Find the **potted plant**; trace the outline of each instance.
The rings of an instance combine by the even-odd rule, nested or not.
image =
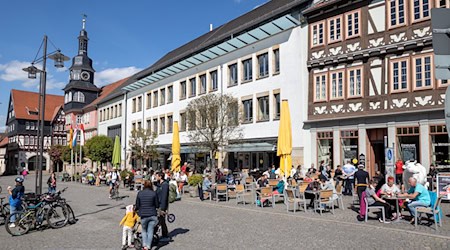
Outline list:
[[[203,181],[203,178],[201,174],[193,174],[188,180],[190,197],[198,197],[198,185],[202,185]]]

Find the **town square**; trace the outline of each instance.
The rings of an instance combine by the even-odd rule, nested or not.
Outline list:
[[[0,45],[0,249],[304,249],[450,249],[450,136],[447,129],[450,123],[450,0],[325,0],[117,1],[49,1],[4,2],[1,18],[5,30]]]

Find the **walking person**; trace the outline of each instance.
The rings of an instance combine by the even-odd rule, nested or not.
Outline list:
[[[168,236],[168,229],[166,223],[166,215],[168,210],[169,200],[169,183],[164,178],[164,173],[160,172],[159,171],[156,175],[157,185],[157,195],[159,200],[160,210],[159,219],[159,223],[161,227],[162,237],[160,240],[162,242],[167,242],[171,240]]]
[[[124,217],[122,219],[119,225],[123,226],[122,235],[122,249],[133,248],[134,246],[132,245],[133,237],[133,229],[138,219],[138,215],[135,213],[133,205],[130,205],[126,206],[126,213]],[[125,244],[128,242],[128,245]]]
[[[345,181],[345,186],[344,195],[352,195],[353,193],[354,179],[354,175],[356,171],[356,169],[354,165],[353,164],[352,165],[350,160],[348,160],[346,164],[343,166],[343,170]]]
[[[358,196],[358,201],[362,200],[361,199],[362,194],[366,189],[368,185],[369,179],[369,174],[368,172],[364,170],[364,165],[360,164],[359,166],[358,164],[358,171],[356,171],[354,175],[356,182],[357,189],[356,189]]]
[[[53,172],[50,177],[49,177],[47,181],[48,189],[48,193],[51,193],[52,194],[56,192],[56,177],[54,172]]]
[[[19,177],[18,176],[15,180],[16,185],[14,189],[10,186],[8,186],[9,199],[10,207],[10,214],[12,215],[10,219],[11,223],[8,227],[14,228],[15,226],[15,213],[22,211],[22,201],[21,199],[24,194],[25,190],[24,186],[23,185],[23,178]]]
[[[138,195],[137,195],[135,207],[138,214],[141,219],[143,248],[145,250],[151,249],[151,246],[153,238],[154,229],[157,224],[158,220],[157,214],[157,210],[159,207],[159,203],[157,193],[153,190],[153,186],[150,180],[145,180],[143,190],[139,191]]]

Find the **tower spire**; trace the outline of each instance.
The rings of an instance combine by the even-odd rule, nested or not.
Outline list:
[[[82,29],[85,30],[86,26],[86,21],[87,15],[86,14],[82,14],[83,19],[82,20]]]

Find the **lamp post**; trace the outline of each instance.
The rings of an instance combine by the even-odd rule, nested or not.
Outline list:
[[[38,144],[38,152],[37,156],[38,160],[36,171],[35,190],[36,194],[42,194],[42,167],[43,163],[44,143],[45,112],[46,92],[46,64],[47,58],[51,59],[55,61],[55,67],[60,68],[64,67],[64,61],[68,61],[70,58],[62,54],[60,50],[56,48],[56,51],[47,54],[47,42],[48,38],[47,35],[44,35],[43,41],[41,46],[43,46],[43,53],[42,57],[34,59],[31,66],[23,69],[26,72],[28,72],[28,79],[36,79],[37,72],[40,74],[39,97],[39,112],[38,123],[39,125],[37,134]],[[42,69],[39,69],[34,66],[34,64],[42,62]]]

